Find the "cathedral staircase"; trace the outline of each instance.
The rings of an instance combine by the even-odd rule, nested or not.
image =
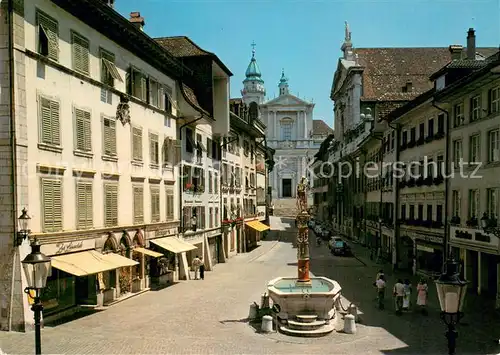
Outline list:
[[[273,211],[274,216],[285,217],[295,218],[297,214],[297,200],[294,198],[280,198],[282,199],[277,199],[273,200],[274,208],[274,213]]]
[[[333,324],[324,320],[318,320],[317,315],[310,314],[306,315],[297,315],[295,320],[288,320],[287,325],[280,325],[279,328],[281,333],[291,336],[306,337],[319,337],[324,336],[332,332],[335,328]]]

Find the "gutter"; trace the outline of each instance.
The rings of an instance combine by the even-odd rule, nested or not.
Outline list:
[[[446,110],[436,105],[436,101],[432,101],[432,106],[442,112],[446,117],[445,122],[446,122],[445,145],[445,197],[444,212],[445,210],[444,221],[443,256],[442,265],[444,271],[447,259],[450,255],[449,238],[450,233],[450,229],[448,221],[449,195],[449,191],[450,161],[449,157],[450,143],[450,116]]]
[[[14,230],[14,236],[17,232],[18,223],[17,218],[17,171],[16,166],[17,158],[16,145],[17,147],[16,132],[16,126],[15,75],[14,46],[14,28],[13,24],[14,8],[13,0],[8,0],[8,21],[9,63],[9,78],[10,100],[10,144],[12,152],[11,153],[11,183],[13,187],[13,205],[12,207],[13,211],[12,215]],[[16,248],[14,240],[12,240],[14,246],[12,255],[13,259],[11,281],[10,300],[8,318],[8,331],[12,330],[12,317],[14,297],[14,290],[16,275],[17,258],[20,252],[18,247]]]

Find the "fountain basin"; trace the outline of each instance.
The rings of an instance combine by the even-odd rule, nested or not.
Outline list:
[[[335,317],[335,305],[340,296],[341,287],[336,281],[323,277],[312,277],[310,285],[306,286],[296,284],[298,278],[288,277],[279,277],[268,282],[268,293],[274,304],[278,304],[280,308],[279,318],[283,320],[293,319],[300,315],[315,314],[318,319],[328,321]]]

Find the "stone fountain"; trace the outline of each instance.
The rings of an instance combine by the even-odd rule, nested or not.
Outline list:
[[[297,245],[298,277],[280,277],[270,281],[268,285],[268,293],[278,311],[277,317],[279,330],[287,335],[311,337],[327,335],[335,329],[332,321],[337,316],[335,306],[340,299],[341,286],[335,281],[324,277],[309,277],[309,270],[310,266],[309,247],[308,224],[310,217],[307,206],[307,180],[303,177],[297,187],[297,203],[298,213],[296,218],[298,231],[297,236]]]

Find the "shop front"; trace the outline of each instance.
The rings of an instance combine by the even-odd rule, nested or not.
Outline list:
[[[196,246],[177,237],[173,236],[158,238],[149,240],[154,250],[163,252],[164,256],[152,261],[150,270],[152,284],[156,287],[164,286],[177,281],[180,279],[188,279],[191,262],[192,259],[185,256],[193,251],[198,249]]]
[[[52,244],[42,244],[42,252],[51,258],[52,273],[47,281],[47,285],[41,296],[44,307],[44,316],[47,322],[52,318],[57,318],[60,314],[69,310],[71,314],[78,311],[78,306],[101,306],[105,304],[105,297],[104,274],[117,274],[121,268],[129,269],[139,263],[115,253],[104,254],[95,250],[96,244],[95,239],[88,239]],[[109,288],[113,290],[119,289],[114,278],[115,284]]]
[[[261,233],[268,231],[270,227],[258,220],[251,221],[245,222],[246,228],[245,232],[247,245],[246,251],[249,251],[254,248],[258,246],[258,242],[260,241],[261,237]]]
[[[443,248],[444,240],[443,236],[421,234],[419,233],[411,233],[407,236],[414,240],[414,264],[415,274],[423,275],[434,278],[439,276],[442,272],[442,268],[444,255]]]
[[[491,234],[487,234],[483,230],[453,226],[450,229],[450,242],[454,257],[460,261],[461,266],[461,276],[468,281],[468,285],[469,291],[483,296],[485,300],[495,300],[495,308],[500,308],[500,257],[498,249],[500,242],[499,238]]]

